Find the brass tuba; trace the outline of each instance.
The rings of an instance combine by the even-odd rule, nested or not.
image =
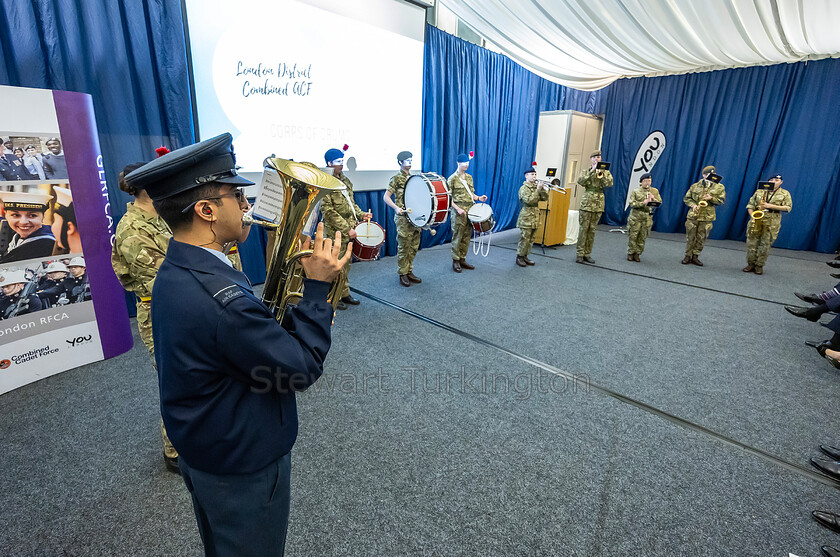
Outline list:
[[[328,193],[345,190],[346,186],[339,180],[321,171],[308,163],[299,163],[280,158],[266,158],[265,166],[278,172],[283,189],[282,210],[277,224],[243,216],[243,223],[261,226],[276,231],[276,237],[267,261],[267,273],[262,298],[281,323],[289,306],[294,304],[303,296],[303,280],[304,276],[301,259],[311,254],[313,250],[301,250],[303,230],[318,202]],[[335,309],[340,294],[346,282],[346,274],[341,273],[332,285],[328,299]]]

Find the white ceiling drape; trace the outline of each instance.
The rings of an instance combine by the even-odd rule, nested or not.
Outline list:
[[[478,33],[495,44],[511,58],[535,73],[560,84],[584,90],[600,89],[620,77],[670,74],[797,61],[840,56],[840,0],[437,0]]]

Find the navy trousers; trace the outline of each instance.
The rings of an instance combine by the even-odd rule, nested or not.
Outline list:
[[[228,556],[247,557],[283,557],[289,514],[291,458],[289,453],[256,473],[237,475],[215,475],[191,468],[181,457],[179,463],[181,474],[191,495],[200,534],[207,557],[224,557]]]

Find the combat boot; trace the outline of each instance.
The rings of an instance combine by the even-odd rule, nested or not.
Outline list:
[[[460,265],[463,269],[470,270],[471,270],[475,269],[475,266],[466,262],[466,261],[463,257],[460,261]]]
[[[526,267],[527,265],[524,260],[522,256],[517,255],[516,258],[516,264],[521,267]]]
[[[697,255],[693,255],[690,261],[693,264],[697,266],[703,266],[703,263],[700,261],[698,256]]]

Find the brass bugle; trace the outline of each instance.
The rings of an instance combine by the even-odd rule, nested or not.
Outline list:
[[[539,186],[544,188],[548,190],[552,190],[564,194],[566,193],[566,189],[562,186],[560,181],[556,178],[550,182],[544,180],[536,179],[535,181]]]

